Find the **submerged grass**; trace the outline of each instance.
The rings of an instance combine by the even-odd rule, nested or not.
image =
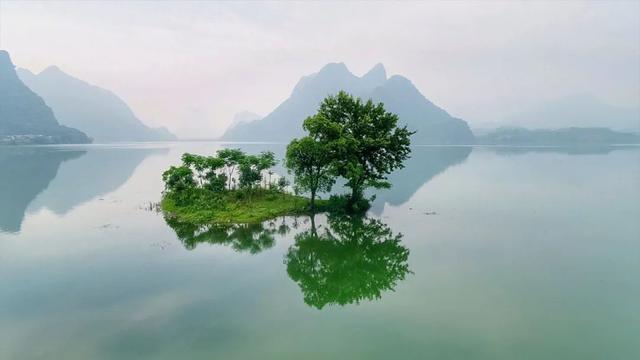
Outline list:
[[[250,193],[238,190],[221,193],[216,193],[202,189],[193,189],[187,194],[178,195],[170,193],[164,195],[160,205],[165,214],[184,222],[204,224],[227,223],[257,223],[281,216],[307,214],[311,213],[309,198],[302,197],[276,191],[260,189]],[[328,204],[327,200],[316,200],[316,211],[323,211]]]

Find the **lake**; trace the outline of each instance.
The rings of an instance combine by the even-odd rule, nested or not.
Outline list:
[[[640,148],[601,148],[415,147],[406,168],[392,175],[393,189],[380,190],[367,219],[357,222],[323,216],[279,218],[261,225],[242,227],[224,233],[167,222],[150,204],[158,201],[163,187],[160,174],[186,151],[208,155],[225,145],[213,142],[180,142],[174,143],[0,148],[0,359],[519,359],[640,359]],[[284,145],[237,145],[248,151],[272,150],[282,159]]]

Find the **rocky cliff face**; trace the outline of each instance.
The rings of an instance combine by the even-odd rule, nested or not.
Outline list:
[[[18,77],[8,52],[0,49],[0,143],[88,143],[92,140],[85,134],[78,130],[60,125],[51,110],[41,98],[22,83]]]
[[[378,64],[362,77],[355,76],[341,63],[333,63],[325,66],[317,73],[302,78],[295,87],[290,97],[263,119],[247,123],[241,123],[231,127],[223,136],[224,140],[245,141],[268,141],[287,142],[303,135],[302,122],[309,116],[315,113],[320,103],[327,95],[331,95],[343,90],[362,98],[384,103],[386,109],[399,115],[401,125],[406,125],[409,129],[417,132],[412,138],[412,144],[471,144],[475,141],[473,135],[465,121],[451,117],[448,113],[425,98],[409,80],[400,76],[387,77],[383,64]]]

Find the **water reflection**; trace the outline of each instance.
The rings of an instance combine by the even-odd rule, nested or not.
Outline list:
[[[2,147],[0,151],[0,167],[2,171],[0,178],[0,232],[19,232],[27,208],[37,195],[47,188],[58,172],[60,165],[64,162],[83,156],[86,152],[77,150],[56,150],[34,147]]]
[[[186,249],[193,250],[202,244],[227,246],[235,251],[256,254],[271,248],[275,245],[277,237],[282,238],[293,229],[300,229],[301,225],[309,228],[294,235],[294,243],[283,257],[289,277],[298,284],[303,294],[304,301],[307,305],[321,309],[328,305],[338,305],[357,304],[364,300],[373,300],[380,299],[384,291],[393,291],[398,283],[403,280],[410,271],[408,264],[409,249],[402,245],[402,234],[393,232],[389,227],[378,219],[330,214],[326,217],[326,226],[316,226],[315,217],[284,217],[263,223],[249,224],[197,224],[180,221],[171,216],[165,216],[166,223],[175,231],[176,235]]]
[[[613,151],[624,150],[639,150],[640,146],[634,145],[593,145],[589,146],[483,146],[483,148],[500,155],[518,155],[530,153],[556,153],[570,155],[606,155]]]
[[[3,170],[0,179],[0,231],[11,232],[19,232],[26,212],[46,208],[60,215],[65,214],[75,207],[88,201],[116,190],[129,179],[138,165],[151,154],[166,152],[166,149],[141,148],[93,147],[2,147],[0,151],[0,166]]]
[[[404,168],[392,173],[389,177],[389,181],[393,185],[391,189],[376,191],[376,200],[372,205],[371,211],[376,214],[381,214],[385,203],[395,206],[401,205],[407,202],[415,193],[419,189],[433,178],[453,166],[464,162],[472,151],[472,147],[442,147],[429,146],[425,147],[413,147],[410,159],[406,161]]]
[[[83,156],[74,161],[69,162],[62,165],[58,174],[45,191],[36,198],[31,207],[34,211],[45,207],[57,214],[62,215],[79,205],[91,200],[105,195],[117,189],[131,177],[135,170],[148,156],[155,154],[166,153],[168,149],[152,148],[93,148]]]
[[[240,252],[248,252],[252,254],[256,254],[273,247],[275,244],[275,235],[286,235],[290,229],[283,218],[281,222],[274,221],[270,222],[251,224],[196,224],[178,221],[178,220],[169,216],[165,216],[165,220],[170,227],[175,231],[177,236],[187,250],[194,250],[199,244],[222,245],[228,246],[234,250]]]
[[[384,291],[393,291],[397,284],[410,272],[408,262],[409,250],[401,244],[402,234],[394,234],[390,228],[377,219],[329,215],[328,220],[328,227],[319,231],[312,218],[310,229],[296,235],[294,245],[290,247],[284,259],[290,278],[297,283],[303,292],[304,302],[308,305],[319,309],[332,304],[343,305],[359,303],[363,300],[371,300],[380,299]]]

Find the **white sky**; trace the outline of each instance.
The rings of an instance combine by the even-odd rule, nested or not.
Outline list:
[[[575,93],[591,93],[616,106],[640,106],[640,1],[542,2],[459,1],[455,2],[282,2],[278,3],[184,2],[18,2],[0,0],[0,47],[9,51],[16,65],[36,72],[54,64],[72,75],[115,92],[125,100],[142,120],[153,126],[164,126],[184,137],[213,137],[222,133],[236,112],[246,110],[266,115],[287,97],[300,77],[315,72],[328,62],[343,62],[358,76],[380,61],[390,74],[401,74],[411,79],[425,96],[451,113],[475,125],[498,120],[522,106]]]

